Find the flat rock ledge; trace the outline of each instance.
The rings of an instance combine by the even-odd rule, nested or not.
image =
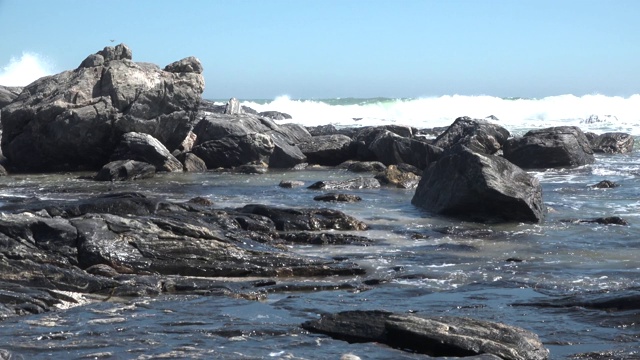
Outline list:
[[[543,345],[536,334],[521,328],[499,323],[468,318],[447,316],[441,317],[428,317],[400,314],[375,310],[371,311],[347,311],[334,314],[323,315],[320,319],[306,322],[301,326],[308,331],[325,334],[337,339],[354,343],[375,342],[386,344],[392,347],[437,357],[471,357],[485,354],[508,360],[543,360],[548,358],[549,352]]]
[[[0,320],[6,317],[45,312],[61,307],[81,304],[80,298],[101,299],[112,297],[131,297],[157,295],[163,293],[183,293],[231,295],[255,298],[266,292],[265,279],[277,285],[271,278],[284,279],[295,282],[297,277],[349,276],[364,275],[364,269],[349,261],[299,255],[281,246],[283,241],[323,245],[350,242],[366,244],[368,239],[355,236],[333,237],[321,234],[333,230],[359,230],[367,228],[364,223],[338,211],[326,209],[285,209],[254,205],[234,210],[217,209],[202,199],[181,203],[176,203],[138,193],[118,193],[73,201],[29,201],[0,207]],[[256,277],[264,279],[254,284]]]

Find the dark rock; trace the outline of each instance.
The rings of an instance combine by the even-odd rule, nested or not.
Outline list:
[[[361,177],[357,178],[344,181],[319,181],[313,184],[308,187],[310,189],[337,190],[344,190],[367,189],[372,189],[379,188],[380,184],[378,180],[374,178],[366,178]]]
[[[337,210],[323,209],[284,209],[263,205],[247,205],[237,210],[237,212],[264,216],[272,220],[275,224],[277,230],[282,231],[305,230],[324,230],[328,229],[341,230],[365,230],[367,225],[356,219]]]
[[[274,148],[274,144],[270,136],[259,133],[252,133],[244,135],[229,136],[216,140],[212,140],[201,143],[193,148],[193,153],[204,161],[209,169],[220,168],[230,168],[254,162],[260,162],[267,161]]]
[[[269,160],[269,167],[274,168],[292,168],[299,164],[306,163],[307,158],[303,153],[286,135],[279,132],[271,132],[270,135],[274,143],[274,148]]]
[[[339,134],[339,131],[332,125],[319,125],[321,126],[310,127],[306,127],[306,130],[313,136],[334,135]]]
[[[441,155],[442,149],[419,140],[402,137],[391,132],[382,130],[370,144],[368,148],[375,155],[376,159],[387,165],[396,165],[402,163],[410,164],[420,169],[424,169],[431,163],[437,160]]]
[[[190,204],[193,204],[201,206],[209,207],[214,205],[213,201],[207,198],[203,197],[196,197],[191,199],[187,202]]]
[[[176,158],[183,164],[184,171],[189,172],[206,172],[207,168],[206,163],[196,155],[190,152],[186,152],[184,153],[180,153]]]
[[[595,184],[590,186],[590,187],[595,188],[602,188],[600,189],[609,188],[614,188],[619,186],[619,184],[613,182],[608,180],[603,180]]]
[[[93,57],[77,69],[41,78],[26,87],[15,101],[2,109],[2,149],[15,171],[53,171],[86,169],[95,170],[107,163],[122,134],[129,132],[141,132],[153,136],[169,149],[175,149],[190,131],[204,87],[204,79],[201,74],[190,72],[179,73],[163,71],[153,64],[131,62],[131,50],[123,44],[113,47],[108,47],[96,54],[103,57],[103,64],[96,60],[99,56]]]
[[[336,135],[327,135],[315,136],[308,140],[297,145],[310,163],[329,166],[335,166],[347,160],[354,158],[354,153],[351,144],[351,139],[347,136],[338,134]]]
[[[123,181],[136,180],[155,177],[156,167],[148,163],[132,160],[119,160],[117,161],[113,161],[103,166],[94,178],[97,181]]]
[[[121,142],[116,148],[111,157],[111,161],[124,160],[132,160],[149,163],[155,166],[156,171],[180,172],[183,171],[183,164],[169,152],[164,145],[150,135],[142,133],[130,132],[123,135]]]
[[[280,187],[287,188],[300,187],[305,185],[306,184],[302,181],[292,180],[282,180],[279,184]]]
[[[618,122],[618,120],[616,116],[610,115],[597,115],[593,114],[588,117],[588,118],[581,121],[581,123],[588,124],[605,123]]]
[[[613,216],[609,217],[603,217],[591,219],[565,219],[561,220],[562,222],[581,223],[595,223],[605,225],[622,225],[626,226],[630,224],[625,220],[617,216]]]
[[[276,111],[263,111],[265,112],[260,112],[256,115],[263,117],[268,117],[272,119],[273,120],[283,120],[292,119],[291,115],[284,113]]]
[[[572,126],[562,126],[538,130],[533,130],[526,133],[523,137],[509,139],[504,145],[503,149],[505,158],[515,164],[525,169],[538,168],[547,168],[579,166],[595,162],[591,145],[584,134],[579,128]]]
[[[452,151],[425,170],[411,203],[437,214],[483,221],[512,221],[539,222],[545,217],[540,184],[535,178],[503,158],[475,153],[464,147],[460,147],[458,151]]]
[[[421,177],[417,175],[412,172],[402,171],[398,166],[394,165],[389,165],[388,168],[381,172],[374,177],[382,184],[395,186],[399,188],[410,189],[415,189],[418,185]]]
[[[324,233],[306,232],[296,232],[294,233],[281,233],[280,238],[285,241],[297,244],[322,245],[361,245],[365,246],[373,244],[375,242],[368,238],[351,234],[331,233],[322,232]]]
[[[347,311],[339,313],[323,315],[321,319],[304,322],[301,326],[308,331],[325,334],[337,339],[358,343],[367,342],[376,342],[386,344],[392,347],[437,357],[464,357],[485,354],[492,354],[504,359],[525,360],[523,359],[543,360],[548,358],[549,353],[535,334],[523,329],[499,323],[460,317],[443,316],[437,317],[428,317],[398,314],[382,311]]]
[[[387,167],[382,163],[378,161],[363,161],[365,162],[357,161],[352,161],[347,165],[347,170],[353,172],[380,172],[386,170]]]
[[[525,302],[512,304],[515,306],[525,306],[548,307],[556,308],[581,307],[591,309],[611,311],[617,311],[640,310],[640,289],[635,288],[614,291],[608,288],[606,291],[573,295],[555,299],[536,302]]]
[[[492,124],[485,120],[477,119],[472,119],[466,116],[457,118],[451,126],[443,133],[438,136],[432,145],[445,149],[449,149],[456,145],[463,145],[475,152],[491,155],[495,153],[502,148],[502,145],[506,142],[510,135],[506,129],[498,125]]]
[[[12,102],[19,96],[23,89],[23,87],[18,87],[4,86],[0,85],[0,111],[4,107]]]
[[[597,153],[608,153],[612,154],[619,153],[628,153],[633,151],[634,143],[634,139],[629,133],[614,132],[610,132],[599,135],[590,141],[593,151]]]
[[[358,202],[362,200],[362,198],[358,196],[349,194],[327,193],[328,194],[319,195],[314,197],[314,200],[318,201],[333,202]]]

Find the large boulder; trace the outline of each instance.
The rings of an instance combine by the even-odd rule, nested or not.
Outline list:
[[[302,163],[306,162],[307,158],[296,145],[301,140],[312,138],[304,128],[292,125],[282,126],[276,124],[270,119],[244,113],[232,115],[211,113],[206,115],[195,127],[193,131],[197,137],[193,152],[204,160],[209,168],[222,166],[227,167],[244,165],[249,162],[263,161],[273,168],[290,168]],[[239,139],[244,138],[269,138],[263,142],[254,142],[255,148],[245,148],[244,152],[254,155],[247,157],[240,157],[234,162],[225,162],[209,160],[223,158],[227,156],[225,147],[208,145],[212,140],[216,144],[230,142],[229,138]],[[251,142],[245,142],[245,146],[250,146]],[[265,147],[265,141],[271,145]]]
[[[370,144],[367,148],[375,155],[377,160],[388,166],[404,163],[412,165],[420,169],[424,169],[432,162],[437,160],[441,155],[442,149],[420,140],[400,136],[387,130],[382,130]]]
[[[142,179],[155,177],[156,167],[148,163],[134,160],[116,160],[104,165],[98,172],[94,178],[97,181],[125,181]]]
[[[326,135],[314,136],[310,139],[297,145],[307,158],[309,163],[330,166],[336,166],[347,160],[354,158],[355,154],[353,150],[351,138],[345,135],[337,134],[333,135]]]
[[[507,140],[511,134],[506,129],[500,126],[481,119],[474,119],[465,116],[457,118],[452,125],[448,127],[446,131],[438,136],[432,145],[445,149],[449,149],[458,144],[465,146],[473,151],[485,154],[493,154],[497,152]]]
[[[123,135],[122,140],[113,153],[111,160],[134,160],[148,163],[154,165],[157,171],[179,172],[183,170],[182,163],[169,152],[164,145],[150,135],[142,133],[130,132]]]
[[[476,153],[465,147],[459,146],[425,170],[411,203],[434,213],[466,219],[485,221],[526,222],[540,222],[544,216],[541,187],[537,179],[513,164],[501,157]]]
[[[170,150],[176,149],[191,129],[204,87],[201,63],[195,58],[191,57],[169,65],[163,70],[154,64],[132,62],[131,49],[121,44],[114,47],[108,47],[84,60],[79,68],[42,78],[25,87],[20,95],[9,105],[2,109],[2,150],[14,169],[20,171],[42,171],[96,169],[106,163],[124,133],[135,132],[150,134]]]
[[[627,153],[633,151],[634,143],[634,137],[627,133],[617,132],[610,132],[595,136],[592,140],[591,138],[590,141],[593,151],[597,153]]]
[[[243,135],[232,135],[216,140],[210,140],[195,146],[192,150],[193,153],[204,161],[209,169],[222,168],[230,168],[256,162],[266,162],[274,149],[274,144],[271,138],[267,135],[259,133],[252,133]]]
[[[528,132],[522,137],[509,139],[504,145],[503,150],[505,158],[522,168],[528,169],[539,168],[547,168],[579,166],[592,163],[595,161],[589,140],[579,127],[571,126],[561,126],[537,130],[532,130]]]

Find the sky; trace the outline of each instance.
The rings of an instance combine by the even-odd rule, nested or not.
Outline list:
[[[634,0],[432,0],[226,0],[174,1],[164,0],[0,0],[0,85],[25,85],[42,76],[76,68],[88,56],[108,46],[125,43],[132,49],[134,61],[155,63],[161,67],[188,56],[196,56],[203,64],[206,87],[203,97],[209,99],[272,99],[283,94],[295,99],[317,99],[341,97],[377,97],[406,98],[448,95],[486,95],[502,97],[542,97],[566,94],[598,94],[626,97],[640,92],[640,1]]]

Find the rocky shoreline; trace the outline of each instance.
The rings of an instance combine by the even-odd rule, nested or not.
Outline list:
[[[621,153],[632,151],[634,138],[625,133],[585,134],[577,127],[567,126],[531,131],[521,137],[512,137],[506,129],[484,119],[459,118],[445,129],[419,129],[400,125],[341,129],[330,126],[307,128],[294,124],[276,124],[291,117],[276,111],[257,113],[232,99],[223,107],[200,98],[204,89],[203,68],[195,57],[179,60],[161,69],[157,65],[132,62],[132,51],[123,43],[88,56],[77,69],[40,79],[22,89],[0,87],[3,173],[71,171],[95,171],[94,181],[133,181],[154,176],[158,172],[184,172],[225,171],[260,174],[273,169],[295,169],[319,166],[347,168],[355,175],[351,181],[319,181],[308,188],[328,191],[317,201],[358,201],[357,197],[339,192],[354,189],[374,189],[387,186],[416,190],[411,203],[434,214],[480,222],[542,222],[546,212],[539,182],[524,170],[578,166],[594,162],[594,152]],[[236,209],[221,209],[203,197],[180,203],[133,192],[100,195],[87,199],[64,201],[25,200],[0,207],[0,318],[42,313],[90,301],[105,301],[113,297],[134,297],[173,294],[220,295],[256,299],[283,288],[309,287],[296,279],[364,275],[366,270],[348,259],[311,258],[296,254],[291,244],[371,244],[371,240],[357,234],[368,225],[340,211],[324,208],[284,208],[251,203]],[[379,312],[367,312],[329,315],[337,329],[318,331],[337,337],[373,341],[434,356],[478,356],[489,353],[504,359],[547,359],[548,352],[533,333],[507,325],[459,318],[429,319]],[[345,288],[367,288],[376,282],[350,280],[338,286]],[[445,327],[460,332],[445,339],[432,332]],[[301,325],[306,329],[325,329],[322,321]],[[486,330],[498,335],[487,340],[480,334]],[[424,343],[443,343],[436,352]],[[279,184],[285,188],[299,185],[293,181]]]

